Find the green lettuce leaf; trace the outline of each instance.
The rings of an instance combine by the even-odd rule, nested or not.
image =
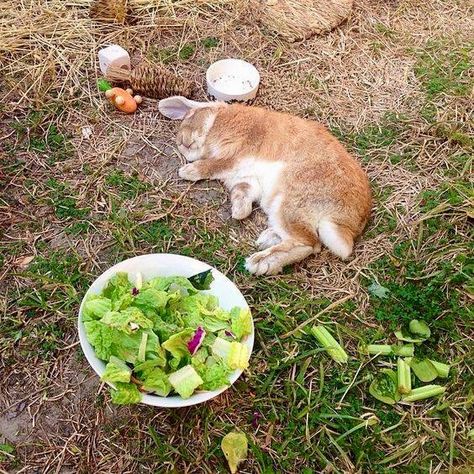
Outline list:
[[[225,386],[230,386],[229,375],[233,372],[231,368],[221,361],[214,360],[212,357],[210,357],[203,370],[198,372],[203,380],[202,389],[205,390],[216,390]]]
[[[160,290],[152,287],[147,289],[141,290],[138,295],[134,297],[133,306],[138,308],[144,312],[149,311],[157,312],[165,307],[170,297],[170,295],[166,291]]]
[[[193,393],[196,388],[203,384],[203,380],[196,371],[191,365],[186,365],[186,366],[173,373],[169,374],[169,381],[175,390],[182,398],[186,399],[190,397]]]
[[[241,432],[230,432],[223,438],[221,444],[221,448],[227,460],[231,474],[237,473],[238,465],[247,458],[248,446],[248,442],[245,434]]]
[[[113,304],[123,296],[127,294],[131,295],[132,285],[128,278],[128,274],[124,272],[118,272],[109,280],[107,284],[101,295],[111,300]]]
[[[196,290],[188,279],[184,277],[174,276],[176,277],[157,277],[152,279],[147,282],[147,286],[159,290],[166,291],[170,291],[171,293],[178,292],[177,289],[182,288],[187,290],[192,293],[196,293]],[[170,290],[172,284],[174,288]]]
[[[378,400],[384,403],[392,405],[399,401],[401,396],[398,391],[398,384],[397,375],[392,369],[382,369],[381,371],[373,381],[369,387],[369,393]]]
[[[137,308],[131,307],[119,312],[115,311],[111,311],[105,314],[101,320],[101,322],[113,328],[115,328],[130,334],[140,328],[147,329],[153,328],[154,324],[150,319],[146,318],[142,312]]]
[[[137,374],[140,379],[147,376],[148,373],[152,372],[155,368],[160,367],[164,367],[166,364],[166,359],[164,365],[161,358],[152,358],[147,360],[146,360],[135,365],[133,371]]]
[[[153,392],[160,396],[166,397],[172,389],[171,385],[166,374],[163,370],[158,368],[154,368],[154,369],[147,371],[146,376],[142,379],[143,385],[143,389],[150,392]]]
[[[166,364],[166,357],[162,347],[161,347],[157,336],[152,330],[139,330],[129,334],[116,330],[113,334],[113,343],[111,349],[112,354],[127,362],[134,364],[137,362],[144,331],[147,333],[147,338],[145,350],[145,360],[151,359],[160,359],[162,367]]]
[[[136,385],[132,383],[122,383],[118,382],[113,385],[115,385],[116,389],[111,389],[111,398],[113,403],[121,405],[131,404],[135,404],[141,402],[142,396],[138,389]]]
[[[160,341],[164,342],[169,339],[172,335],[177,333],[180,331],[181,327],[176,324],[163,321],[160,317],[156,317],[154,321],[154,331],[159,337]]]
[[[232,369],[240,369],[244,370],[248,367],[249,355],[247,346],[238,342],[230,342],[221,338],[217,337],[212,346],[212,350],[213,354],[223,359],[224,362]]]
[[[106,366],[105,372],[102,374],[101,379],[104,381],[113,383],[118,382],[129,383],[130,381],[132,370],[128,367],[126,363],[114,356],[111,356],[109,362]]]
[[[82,314],[83,322],[87,321],[100,319],[106,312],[111,311],[112,307],[111,300],[100,295],[91,295],[87,300],[84,305]]]
[[[88,321],[84,323],[87,339],[93,347],[98,358],[107,362],[112,354],[111,348],[113,341],[113,330],[106,325],[99,321]]]
[[[420,359],[413,358],[410,363],[411,368],[419,380],[423,382],[430,382],[434,380],[438,377],[438,372],[436,368],[432,362],[428,359],[418,360]]]
[[[173,335],[162,344],[162,346],[166,351],[170,352],[173,357],[179,359],[185,356],[190,355],[187,345],[187,343],[191,338],[194,334],[194,329],[188,328]]]
[[[231,330],[238,340],[240,340],[245,336],[251,334],[252,330],[252,321],[251,314],[249,309],[236,308],[232,309],[230,313],[231,317]]]
[[[430,338],[431,334],[431,331],[427,324],[423,321],[420,321],[415,319],[410,321],[409,326],[409,331],[413,334],[422,338],[426,339]]]

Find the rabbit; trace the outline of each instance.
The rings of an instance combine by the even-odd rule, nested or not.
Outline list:
[[[253,203],[258,203],[268,217],[268,228],[261,233],[256,242],[260,250],[246,259],[245,267],[251,273],[258,275],[273,275],[282,271],[283,267],[300,261],[311,255],[320,252],[322,243],[333,253],[345,261],[352,254],[355,240],[362,232],[369,218],[372,199],[368,178],[355,158],[348,153],[343,146],[322,124],[287,114],[252,106],[219,102],[198,102],[178,96],[164,99],[159,102],[159,111],[168,118],[182,121],[177,136],[177,148],[189,163],[179,168],[179,177],[191,181],[210,179],[221,180],[230,192],[233,219],[243,219],[251,215]]]

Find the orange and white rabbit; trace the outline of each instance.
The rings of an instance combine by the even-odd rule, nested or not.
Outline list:
[[[256,243],[262,250],[247,258],[246,267],[249,272],[259,275],[271,275],[282,271],[284,266],[297,262],[321,250],[321,243],[342,259],[347,259],[352,253],[355,239],[364,229],[371,210],[371,192],[367,177],[358,162],[348,153],[340,142],[321,124],[286,114],[238,104],[230,105],[218,102],[195,102],[182,97],[172,97],[160,101],[159,110],[164,116],[176,120],[183,120],[177,136],[178,149],[189,163],[179,169],[179,176],[190,181],[220,179],[230,191],[233,219],[243,219],[251,214],[253,202],[257,202],[268,216],[268,228],[262,232]]]

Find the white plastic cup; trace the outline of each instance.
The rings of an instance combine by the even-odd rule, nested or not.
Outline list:
[[[245,61],[238,59],[224,59],[211,64],[206,73],[207,89],[210,99],[227,102],[239,102],[252,103],[256,97],[260,82],[260,75],[257,69],[251,64]]]

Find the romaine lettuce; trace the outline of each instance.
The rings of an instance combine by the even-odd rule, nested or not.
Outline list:
[[[172,386],[177,393],[184,399],[189,398],[197,387],[203,384],[203,380],[202,379],[191,365],[186,365],[186,366],[173,373],[169,374],[169,381]]]
[[[140,273],[131,283],[126,273],[118,273],[109,280],[101,294],[91,295],[84,303],[82,317],[87,337],[97,356],[107,363],[101,379],[114,385],[112,401],[119,404],[139,403],[142,398],[140,390],[162,396],[176,393],[187,399],[196,390],[215,390],[230,384],[229,378],[233,370],[247,368],[249,355],[247,347],[238,341],[252,332],[252,321],[249,311],[236,308],[229,312],[221,308],[216,297],[198,290],[208,286],[212,274],[208,272],[191,279],[183,277],[158,277],[144,282]]]
[[[109,362],[106,366],[106,371],[102,374],[101,379],[104,381],[114,383],[116,382],[129,383],[131,377],[132,371],[130,367],[124,362],[120,359],[114,356],[111,356]]]
[[[136,384],[132,383],[122,383],[118,382],[114,384],[115,389],[111,389],[111,398],[113,403],[121,405],[130,404],[135,404],[141,402],[142,396]]]

